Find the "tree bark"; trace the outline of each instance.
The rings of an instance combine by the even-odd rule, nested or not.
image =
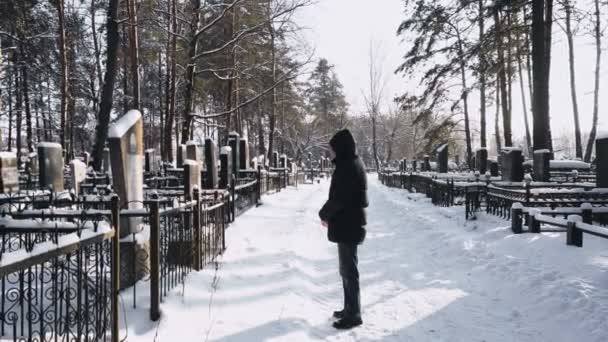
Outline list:
[[[496,28],[496,39],[498,59],[498,69],[499,89],[501,98],[503,121],[503,130],[505,146],[508,147],[512,146],[511,118],[508,98],[506,74],[506,64],[504,54],[503,38],[502,35],[503,33],[501,19],[497,8],[494,12],[494,17]]]
[[[532,0],[532,13],[533,17],[532,30],[532,42],[533,80],[534,95],[533,98],[533,123],[534,127],[533,146],[533,150],[552,149],[551,138],[551,133],[549,117],[549,89],[548,81],[549,65],[546,64],[549,51],[547,50],[546,27],[544,20],[544,0]]]
[[[8,126],[8,151],[12,151],[12,136],[13,126],[12,128],[13,122],[13,111],[12,102],[13,92],[12,88],[13,80],[13,75],[12,71],[9,72],[8,85],[8,117],[9,121]]]
[[[580,126],[579,113],[576,85],[575,60],[573,38],[573,34],[571,26],[572,4],[570,0],[563,0],[563,4],[566,16],[565,18],[566,34],[568,44],[569,60],[570,82],[571,98],[572,102],[575,130],[575,142],[576,158],[582,159],[583,157],[581,134]]]
[[[190,24],[190,28],[191,36],[189,44],[188,57],[189,62],[186,71],[186,79],[184,97],[184,107],[182,116],[183,120],[182,126],[181,143],[184,144],[190,139],[191,131],[193,128],[193,114],[192,116],[194,91],[195,82],[196,62],[193,58],[196,56],[198,44],[198,39],[196,36],[196,32],[198,31],[200,19],[200,13],[199,13],[201,4],[200,0],[191,0],[192,10],[192,18]]]
[[[526,138],[527,149],[529,149],[532,145],[530,130],[529,125],[527,105],[525,92],[524,81],[522,66],[521,53],[518,46],[516,53],[517,55],[518,67],[518,71],[520,82],[520,87],[522,102],[523,113],[524,119]]]
[[[480,68],[479,72],[480,94],[480,143],[482,148],[487,148],[486,125],[487,127],[486,120],[486,65],[485,52],[482,47],[484,46],[483,44],[485,32],[484,24],[484,0],[478,0],[479,9],[478,12],[479,40],[480,49],[479,50],[479,58]]]
[[[141,109],[140,96],[139,67],[139,63],[138,32],[137,28],[138,22],[137,15],[136,0],[126,0],[127,10],[129,21],[128,23],[129,27],[129,53],[131,61],[130,69],[132,85],[132,94],[133,98],[132,107],[135,109]]]
[[[69,96],[68,79],[68,64],[66,46],[66,35],[64,19],[65,15],[64,10],[64,0],[57,0],[57,5],[59,28],[58,37],[59,53],[61,69],[60,86],[61,97],[60,112],[60,143],[62,148],[66,149],[66,133],[67,109]]]
[[[271,102],[271,107],[269,119],[269,144],[268,157],[270,161],[274,148],[275,141],[274,140],[276,120],[277,92],[276,87],[273,87],[272,91]],[[273,25],[272,20],[269,20],[268,27],[270,38],[271,59],[272,67],[272,84],[276,83],[277,68],[276,67],[276,54],[275,37],[275,33]],[[268,17],[270,18],[271,15],[270,10],[270,6],[271,2],[268,2]]]
[[[599,0],[595,0],[595,22],[594,35],[596,46],[596,62],[595,75],[594,96],[593,119],[592,128],[589,135],[589,139],[586,148],[584,161],[590,162],[591,160],[592,154],[597,133],[597,128],[599,116],[599,93],[600,83],[601,53],[602,55],[601,46],[601,21]]]
[[[165,123],[164,144],[165,157],[167,162],[173,162],[173,153],[172,144],[173,128],[174,126],[176,106],[175,107],[176,87],[177,43],[177,38],[175,34],[170,34],[171,44],[171,57],[169,93],[168,109]],[[171,0],[171,33],[177,33],[177,0]]]
[[[499,123],[500,119],[500,109],[501,103],[500,98],[500,94],[499,90],[500,86],[498,78],[496,80],[496,98],[495,102],[496,102],[495,124],[495,141],[498,155],[502,151],[501,136],[500,131],[500,127]]]
[[[106,71],[104,79],[104,84],[102,90],[98,120],[95,137],[95,141],[92,152],[93,162],[93,166],[95,170],[100,170],[103,155],[103,151],[107,137],[108,129],[113,102],[113,97],[114,87],[117,70],[117,54],[119,46],[118,17],[118,6],[119,0],[109,0],[106,23],[106,40],[107,44]]]
[[[22,85],[23,96],[24,106],[26,117],[26,134],[28,151],[33,153],[32,124],[32,119],[30,102],[29,97],[29,93],[28,76],[26,63],[22,63],[21,67],[22,81],[21,85]],[[22,45],[21,47],[21,53],[24,53]],[[22,57],[26,57],[23,54]]]

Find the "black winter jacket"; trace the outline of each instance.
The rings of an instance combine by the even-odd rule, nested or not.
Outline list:
[[[320,218],[328,223],[328,238],[331,242],[342,243],[340,242],[362,243],[365,238],[366,232],[364,227],[367,223],[365,209],[368,205],[367,190],[367,179],[364,165],[355,152],[355,141],[348,130],[341,130],[331,139],[330,143],[336,154],[334,161],[335,168],[331,181],[328,200],[319,212]]]

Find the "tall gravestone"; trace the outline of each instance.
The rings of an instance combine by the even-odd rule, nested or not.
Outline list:
[[[242,170],[246,170],[250,168],[249,162],[250,158],[249,149],[249,145],[247,139],[243,138],[241,138],[239,144],[240,144],[239,149],[239,168]]]
[[[240,152],[239,148],[240,142],[240,138],[238,132],[230,132],[228,139],[229,146],[231,149],[231,154],[232,158],[231,162],[232,170],[233,175],[238,178],[239,174],[237,173],[239,172],[240,156],[239,158]]]
[[[102,168],[103,172],[110,175],[111,177],[112,173],[110,151],[109,147],[104,147],[103,151],[102,162]]]
[[[39,162],[38,157],[36,152],[33,152],[28,155],[27,172],[31,175],[37,175],[39,172]]]
[[[427,155],[425,155],[423,159],[424,164],[423,165],[423,171],[431,171],[430,157]]]
[[[533,172],[534,180],[540,182],[550,182],[550,168],[551,152],[548,150],[537,150],[539,151],[534,151],[533,156]]]
[[[64,167],[63,152],[61,145],[57,143],[47,142],[42,142],[38,144],[39,172],[39,188],[46,188],[51,187],[55,192],[64,191],[64,174],[63,169]]]
[[[17,164],[17,158],[16,153],[12,152],[0,152],[0,193],[11,193],[19,191],[19,176]]]
[[[279,166],[279,153],[276,151],[275,150],[272,154],[272,167],[274,168],[278,168]]]
[[[233,171],[232,162],[232,150],[230,146],[225,146],[221,148],[220,155],[220,173],[219,188],[228,188],[231,184]]]
[[[412,160],[412,170],[413,172],[417,172],[417,169],[418,163],[416,159]]]
[[[193,197],[193,192],[194,188],[200,188],[201,182],[201,177],[200,162],[195,160],[186,159],[183,165],[184,171],[184,193],[188,195],[191,200]]]
[[[186,145],[186,159],[188,160],[192,160],[200,163],[201,161],[201,156],[199,146],[193,141],[188,141]]]
[[[286,169],[287,167],[287,157],[284,153],[282,156],[281,154],[280,163],[280,168]]]
[[[154,149],[149,149],[145,150],[145,159],[144,168],[145,172],[149,173],[153,173],[156,172],[157,163]]]
[[[205,155],[206,175],[204,185],[206,189],[213,189],[217,188],[218,184],[217,154],[217,148],[214,141],[210,137],[205,140],[205,145],[204,147],[205,151]]]
[[[492,177],[498,177],[499,175],[499,166],[498,162],[494,161],[493,161],[491,162],[490,163],[490,173]]]
[[[596,140],[596,179],[597,187],[604,188],[608,188],[608,136],[602,136]]]
[[[183,163],[187,158],[186,151],[186,145],[182,144],[178,144],[176,153],[177,151],[176,164],[176,168],[183,168]]]
[[[85,181],[86,177],[86,170],[87,166],[82,160],[75,159],[70,162],[71,184],[71,188],[74,190],[75,194],[80,194],[80,184]]]
[[[480,174],[484,174],[487,170],[488,151],[484,148],[481,148],[476,151],[475,160],[475,166],[476,170],[480,172]]]
[[[120,207],[126,209],[143,209],[143,122],[141,114],[138,110],[131,110],[125,114],[110,127],[108,134],[108,144],[110,148],[111,163],[114,188],[120,200]],[[142,227],[141,218],[121,218],[120,233],[121,237],[141,231]]]
[[[111,168],[114,190],[119,198],[119,205],[121,209],[143,209],[143,166],[144,162],[143,147],[143,121],[141,113],[137,110],[131,110],[126,113],[110,126],[108,133],[108,144],[110,151]],[[149,249],[149,237],[143,233],[143,222],[141,217],[121,217],[119,234],[122,239],[120,243],[120,256],[126,265],[134,265],[130,267],[121,268],[121,288],[132,286],[137,281],[143,278],[149,271],[150,256]]]
[[[447,173],[448,171],[448,146],[449,145],[445,144],[438,149],[437,153],[438,153],[437,157],[438,171],[440,173]]]
[[[511,148],[503,150],[501,159],[502,163],[502,180],[505,181],[515,182],[519,182],[523,181],[524,176],[523,159],[522,150],[515,148]]]

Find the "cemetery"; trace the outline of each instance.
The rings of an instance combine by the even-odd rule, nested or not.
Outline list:
[[[399,162],[399,169],[386,168],[378,174],[379,180],[387,186],[424,194],[431,199],[434,205],[447,207],[462,206],[466,220],[475,220],[479,214],[483,213],[500,217],[512,221],[512,230],[515,235],[523,232],[538,233],[546,231],[567,233],[567,244],[582,247],[582,233],[608,238],[608,188],[606,166],[608,162],[608,139],[599,137],[596,141],[597,157],[593,165],[579,161],[552,160],[552,154],[546,150],[535,151],[531,160],[525,161],[520,148],[504,148],[497,161],[488,161],[488,155],[485,149],[478,150],[475,155],[475,169],[470,171],[462,169],[449,172],[447,145],[439,146],[435,164],[432,168],[429,156],[425,156],[422,162],[415,160],[409,162],[405,159]]]
[[[194,140],[178,147],[176,165],[161,163],[154,150],[143,148],[143,126],[140,112],[132,109],[111,125],[103,162],[103,172],[96,172],[88,167],[88,155],[66,163],[60,144],[42,142],[23,166],[18,164],[15,153],[4,152],[0,154],[1,179],[0,214],[0,233],[2,237],[2,249],[0,253],[0,273],[3,295],[0,301],[0,337],[12,340],[46,339],[56,335],[66,339],[107,340],[118,341],[120,320],[119,295],[126,290],[136,294],[142,282],[149,284],[149,320],[156,321],[161,317],[160,304],[169,291],[183,282],[188,272],[201,270],[214,261],[227,248],[225,240],[229,225],[246,211],[262,204],[262,197],[306,182],[310,183],[331,167],[322,159],[314,169],[312,155],[308,156],[308,168],[299,169],[294,161],[275,152],[270,163],[250,158],[247,140],[232,132],[227,145],[218,148],[214,140],[208,137],[200,147]],[[143,305],[136,302],[134,294],[132,306]]]

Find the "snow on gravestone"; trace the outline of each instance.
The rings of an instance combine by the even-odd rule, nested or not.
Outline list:
[[[120,208],[139,209],[143,208],[143,123],[141,113],[137,110],[131,110],[124,115],[119,119],[110,127],[108,135],[108,142],[110,149],[110,154],[114,188],[118,195],[120,200]],[[120,231],[120,237],[141,231],[141,218],[121,218]]]
[[[439,147],[437,151],[438,155],[437,157],[438,165],[438,172],[441,173],[447,173],[448,171],[448,146],[447,144],[443,144],[443,145]]]
[[[0,193],[8,193],[17,192],[19,189],[19,184],[16,153],[12,152],[0,152]]]
[[[205,189],[213,189],[217,188],[218,182],[217,157],[217,148],[214,142],[211,138],[206,138],[205,141],[205,147],[204,145],[206,171],[205,182]]]
[[[232,158],[232,151],[229,146],[225,146],[221,148],[220,155],[220,176],[219,187],[224,189],[228,188],[231,184],[232,176],[232,164],[231,166]]]
[[[86,169],[87,169],[86,165],[82,160],[75,159],[70,162],[71,180],[71,187],[74,191],[75,195],[80,193],[80,184],[85,180],[86,176]]]
[[[198,162],[201,162],[200,151],[199,147],[198,146],[195,141],[188,141],[186,144],[186,159]]]
[[[54,192],[59,192],[64,190],[64,174],[63,170],[64,168],[63,151],[61,145],[57,143],[47,142],[42,142],[38,144],[39,182],[39,188],[46,188],[51,187]]]
[[[234,177],[239,178],[239,166],[240,160],[239,153],[240,155],[239,144],[240,146],[239,140],[240,140],[238,132],[230,132],[228,138],[228,144],[231,149],[231,153],[232,159],[231,158],[232,173]]]
[[[519,182],[523,181],[524,177],[523,159],[522,150],[518,148],[509,147],[502,150],[502,156],[501,160],[502,168],[502,180],[510,182]]]

